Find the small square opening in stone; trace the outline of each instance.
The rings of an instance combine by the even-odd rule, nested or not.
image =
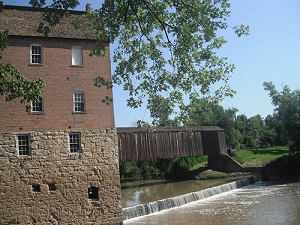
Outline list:
[[[88,188],[88,198],[92,200],[99,200],[99,194],[98,196],[99,192],[99,189],[97,187],[91,186],[92,187]]]
[[[35,184],[33,185],[32,186],[32,191],[35,192],[41,192],[40,185],[39,184]]]
[[[53,183],[49,183],[48,185],[49,191],[53,191],[57,190],[56,185]]]

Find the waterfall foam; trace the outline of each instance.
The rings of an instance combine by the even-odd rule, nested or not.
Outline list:
[[[125,208],[122,210],[123,216],[123,220],[127,220],[132,218],[146,215],[164,210],[184,205],[191,202],[203,199],[219,194],[226,192],[246,186],[254,183],[260,180],[258,176],[253,176],[253,177],[241,179],[236,181],[221,185],[203,190],[182,195],[174,197],[168,198],[134,206]]]

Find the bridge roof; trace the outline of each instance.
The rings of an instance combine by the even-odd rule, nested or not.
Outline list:
[[[198,131],[224,131],[223,129],[217,126],[199,126],[181,127],[166,126],[162,126],[160,127],[156,127],[150,130],[146,128],[136,127],[119,127],[115,129],[117,129],[117,133],[127,133],[146,132],[150,132],[148,131],[157,132],[174,132],[185,131],[189,132]]]

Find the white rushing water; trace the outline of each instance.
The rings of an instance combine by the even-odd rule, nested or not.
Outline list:
[[[257,181],[258,177],[253,177],[251,178],[246,178],[225,184],[210,188],[196,192],[194,192],[175,197],[169,198],[147,203],[125,208],[123,210],[123,220],[125,221],[133,218],[147,215],[180,206],[196,201],[226,192],[239,188],[249,185],[252,183]]]
[[[266,182],[257,182],[259,183],[219,194],[178,207],[135,218],[123,221],[125,225],[147,224],[172,225],[176,224],[193,225],[256,225],[300,225],[300,182],[281,184],[277,184]]]

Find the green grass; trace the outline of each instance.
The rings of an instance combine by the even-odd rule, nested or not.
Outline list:
[[[275,147],[273,148],[253,150],[238,150],[233,158],[242,165],[246,167],[261,167],[285,155],[289,155],[289,151],[288,147]],[[208,169],[207,166],[207,161],[204,161],[193,166],[190,170],[194,175],[195,179],[202,180],[208,179],[223,178],[235,177],[242,176],[249,176],[249,173],[225,173]]]
[[[194,166],[189,169],[191,171],[193,171],[200,168],[201,167],[206,167],[208,163],[208,156],[202,156],[202,157],[204,161],[194,165]]]
[[[289,154],[289,150],[288,147],[276,147],[272,148],[265,149],[251,150],[241,150],[237,151],[235,156],[233,157],[235,160],[243,165],[244,164],[250,166],[263,166],[276,159],[282,156],[287,155]]]
[[[211,170],[207,169],[209,170],[205,170],[195,176],[195,179],[198,180],[215,179],[227,178],[240,177],[244,177],[249,176],[250,173],[240,172],[232,173],[228,173],[217,171]]]

